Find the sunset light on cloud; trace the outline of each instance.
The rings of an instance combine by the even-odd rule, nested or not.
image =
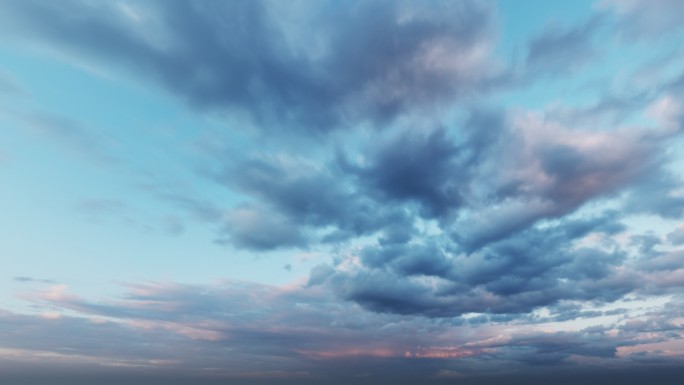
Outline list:
[[[684,371],[684,0],[523,1],[149,0],[5,0],[0,9],[0,385],[227,384],[682,384]]]

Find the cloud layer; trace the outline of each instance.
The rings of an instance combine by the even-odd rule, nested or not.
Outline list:
[[[117,186],[135,184],[135,191],[110,198],[75,197],[76,211],[95,225],[109,216],[134,215],[139,207],[163,207],[166,213],[146,215],[173,237],[209,227],[213,241],[227,250],[225,258],[272,258],[278,270],[300,275],[293,284],[279,285],[229,279],[213,284],[134,281],[118,296],[80,295],[59,277],[31,278],[43,274],[17,273],[8,279],[22,286],[16,297],[26,310],[0,310],[0,356],[12,358],[1,370],[37,364],[46,371],[68,368],[88,374],[119,368],[134,376],[168,373],[203,379],[372,382],[378,379],[497,382],[504,375],[526,384],[553,373],[600,378],[599,372],[633,370],[636,378],[654,368],[662,369],[664,384],[683,362],[684,192],[683,175],[684,69],[679,64],[681,2],[602,1],[573,21],[507,31],[505,9],[487,1],[317,1],[185,1],[97,2],[78,0],[51,2],[28,0],[0,4],[0,43],[34,49],[42,55],[96,77],[119,80],[176,98],[173,109],[187,109],[197,127],[160,134],[144,124],[118,127],[125,136],[50,104],[12,73],[0,71],[0,98],[22,95],[0,119],[101,167],[102,173],[124,175]],[[161,163],[170,182],[139,165],[152,158]],[[303,276],[297,252],[316,256]],[[526,36],[507,53],[506,34]],[[71,90],[55,87],[61,98],[71,98]],[[122,111],[138,111],[122,99]],[[193,252],[199,266],[208,263]]]

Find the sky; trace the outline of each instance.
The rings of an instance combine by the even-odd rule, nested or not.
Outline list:
[[[159,0],[8,0],[0,2],[0,378],[9,385],[150,384],[529,384],[680,383],[684,373],[684,2],[676,0],[521,1]]]

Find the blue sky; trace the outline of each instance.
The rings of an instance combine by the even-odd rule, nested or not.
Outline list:
[[[0,370],[18,383],[116,381],[147,383],[177,381],[298,383],[397,382],[530,383],[550,376],[600,384],[608,376],[674,383],[684,362],[684,151],[683,2],[666,0],[405,2],[399,1],[59,1],[10,0],[0,4],[0,235]]]

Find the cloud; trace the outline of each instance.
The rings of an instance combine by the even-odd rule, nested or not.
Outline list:
[[[664,138],[639,130],[624,130],[601,132],[574,129],[538,116],[505,116],[498,111],[474,110],[458,129],[437,128],[419,133],[406,130],[375,134],[377,138],[364,148],[360,160],[350,161],[351,157],[343,155],[327,161],[284,155],[259,156],[239,162],[213,177],[230,187],[243,191],[255,200],[259,209],[273,211],[307,233],[326,228],[329,233],[317,239],[340,240],[383,232],[406,240],[414,231],[414,218],[437,219],[443,231],[447,229],[464,248],[473,250],[527,228],[540,219],[561,217],[574,211],[589,201],[609,197],[661,174],[663,184],[672,183],[659,169],[662,163],[658,152]],[[395,224],[401,224],[405,232],[397,233]],[[296,245],[293,240],[283,244]]]
[[[448,253],[470,254],[533,229],[541,221],[565,218],[586,206],[620,198],[624,200],[619,207],[626,213],[646,213],[675,218],[682,206],[681,197],[675,194],[680,182],[665,168],[669,160],[662,151],[679,132],[660,127],[655,129],[627,127],[601,130],[592,130],[565,125],[539,113],[509,113],[488,109],[474,109],[462,121],[451,127],[415,130],[411,126],[373,133],[363,146],[339,149],[332,159],[309,158],[301,154],[257,154],[237,161],[211,176],[217,181],[246,195],[250,203],[235,208],[234,213],[250,211],[250,219],[234,216],[227,219],[221,239],[239,247],[265,250],[283,247],[310,247],[331,242],[345,242],[368,236],[376,237],[384,250],[375,254],[384,256],[394,252],[401,253],[435,233],[441,236],[437,249],[446,247]],[[451,264],[435,261],[419,252],[412,264],[428,269]]]
[[[662,165],[658,155],[658,147],[664,143],[647,132],[634,131],[598,132],[571,128],[533,114],[510,117],[488,157],[484,158],[479,166],[482,173],[474,178],[469,190],[478,192],[463,210],[466,214],[454,224],[454,237],[472,251],[486,244],[509,236],[532,225],[541,219],[562,217],[573,212],[588,202],[608,197],[633,186],[641,186]]]
[[[597,30],[601,25],[601,18],[594,18],[582,24],[567,29],[557,25],[550,25],[529,42],[525,66],[527,70],[536,74],[540,72],[563,73],[576,71],[598,55],[592,43]]]
[[[13,277],[13,281],[17,282],[26,283],[35,283],[52,284],[57,283],[53,280],[49,279],[41,279],[25,276],[15,276],[17,277]]]
[[[49,353],[50,360],[34,368],[39,371],[54,365],[64,374],[77,368],[86,373],[106,373],[107,368],[116,368],[121,375],[175,373],[184,376],[230,380],[288,380],[310,381],[351,379],[363,372],[373,380],[396,378],[426,378],[448,371],[462,373],[464,381],[476,381],[485,372],[500,375],[513,375],[517,372],[510,364],[522,365],[531,374],[545,367],[565,368],[574,372],[585,370],[579,360],[599,360],[606,370],[621,370],[633,365],[633,360],[651,344],[674,340],[676,350],[684,348],[678,343],[681,326],[669,321],[682,308],[676,300],[623,323],[597,323],[598,327],[554,332],[553,322],[539,325],[520,324],[509,318],[507,334],[486,324],[460,325],[436,319],[369,312],[341,301],[328,291],[296,286],[270,286],[238,281],[224,281],[211,285],[193,285],[153,282],[129,284],[121,297],[92,300],[73,295],[63,286],[22,294],[41,313],[30,315],[0,311],[0,333],[4,349],[11,349],[15,367],[31,363],[34,356]],[[679,358],[662,356],[659,364],[676,367]],[[577,310],[572,306],[565,306],[566,311]],[[357,369],[349,374],[350,365]],[[58,314],[68,310],[71,315]],[[184,354],[190,348],[192,355]]]
[[[617,17],[618,21],[618,26],[626,38],[636,40],[649,40],[662,37],[666,34],[672,33],[682,26],[684,6],[681,2],[674,0],[657,0],[653,1],[643,0],[604,0],[599,3],[602,8],[607,9],[614,13]]]
[[[600,245],[580,247],[581,241],[591,234],[613,234],[625,228],[615,221],[615,212],[591,219],[568,219],[527,229],[510,238],[492,243],[478,252],[465,254],[447,236],[438,236],[411,244],[366,246],[356,255],[341,257],[332,267],[321,267],[313,272],[311,284],[322,284],[330,286],[341,296],[373,311],[403,314],[419,314],[431,317],[453,317],[468,313],[514,314],[527,314],[538,308],[553,305],[562,300],[575,300],[601,302],[612,302],[643,286],[627,280],[630,275],[639,276],[636,271],[621,272],[627,254],[625,250],[606,251]]]
[[[668,241],[675,245],[680,245],[684,244],[684,225],[681,225],[667,235],[667,237]]]
[[[461,205],[463,199],[459,190],[459,182],[466,178],[466,171],[457,161],[460,150],[448,137],[444,130],[439,129],[427,134],[406,133],[383,144],[375,149],[371,159],[367,161],[368,165],[358,167],[355,172],[361,180],[361,184],[369,188],[369,192],[379,194],[377,200],[412,201],[421,205],[423,215],[429,218],[444,216]]]
[[[274,249],[279,247],[298,246],[304,246],[306,243],[306,238],[294,223],[286,218],[265,210],[247,206],[243,206],[232,210],[225,221],[225,227],[224,231],[229,234],[228,239],[220,238],[216,241],[220,243],[230,243],[239,248],[243,248],[255,250],[265,250]]]
[[[274,1],[239,1],[223,4],[203,1],[185,2],[151,1],[139,4],[97,4],[73,0],[56,5],[35,1],[5,3],[3,24],[9,26],[17,39],[33,41],[77,58],[125,69],[154,82],[180,97],[192,106],[203,110],[244,112],[263,130],[276,134],[284,126],[310,132],[322,132],[357,123],[390,121],[407,111],[431,109],[477,93],[496,73],[489,53],[493,35],[493,10],[489,3],[467,1],[456,4],[436,1],[426,3],[357,1],[342,8],[331,2],[286,7]]]
[[[252,213],[246,218],[234,215],[229,218],[225,229],[235,245],[260,249],[271,249],[281,246],[306,245],[308,240],[320,242],[337,242],[377,232],[386,227],[408,223],[405,214],[399,209],[375,204],[373,200],[358,191],[349,175],[342,172],[334,163],[322,164],[301,157],[269,155],[253,157],[237,163],[214,177],[221,183],[249,194],[258,204],[237,209],[233,213]],[[249,237],[263,237],[258,240]]]
[[[85,298],[59,285],[20,294],[35,314],[0,313],[0,339],[18,361],[30,363],[37,353],[86,367],[109,366],[171,370],[236,378],[270,377],[311,380],[458,376],[469,382],[474,374],[498,370],[508,374],[521,367],[543,375],[545,368],[625,367],[682,364],[681,295],[684,279],[682,228],[656,234],[628,225],[643,214],[654,220],[680,220],[684,210],[681,179],[673,162],[673,149],[682,132],[682,75],[630,93],[617,91],[576,108],[562,104],[540,111],[504,110],[479,99],[501,81],[520,88],[546,76],[575,73],[598,56],[595,44],[608,21],[600,16],[575,26],[549,27],[529,40],[522,74],[500,72],[492,55],[497,15],[491,3],[330,2],[281,4],[275,1],[97,3],[73,0],[57,4],[33,1],[0,4],[0,21],[22,42],[38,44],[78,62],[131,73],[171,92],[199,111],[215,113],[239,127],[256,128],[261,135],[240,137],[247,145],[230,152],[224,143],[211,143],[200,175],[231,191],[231,204],[204,198],[193,192],[147,182],[144,191],[181,212],[156,217],[155,223],[174,236],[184,232],[186,215],[217,228],[216,243],[256,252],[297,248],[330,255],[297,283],[284,287],[230,280],[209,285],[150,282],[127,284],[123,294],[114,298]],[[34,113],[21,117],[25,126],[77,153],[98,161],[111,162],[106,139],[84,124],[54,114]],[[612,2],[621,21],[637,20],[632,33],[644,38],[661,33],[650,24],[664,2],[640,15],[644,2]],[[94,220],[128,208],[122,199],[81,201],[79,209]],[[14,277],[15,282],[55,283],[28,277]]]
[[[19,125],[55,143],[64,149],[84,158],[102,164],[112,164],[118,162],[118,158],[111,154],[108,147],[111,139],[101,134],[96,130],[91,127],[86,126],[80,122],[62,115],[41,111],[35,111],[29,113],[18,115]]]

